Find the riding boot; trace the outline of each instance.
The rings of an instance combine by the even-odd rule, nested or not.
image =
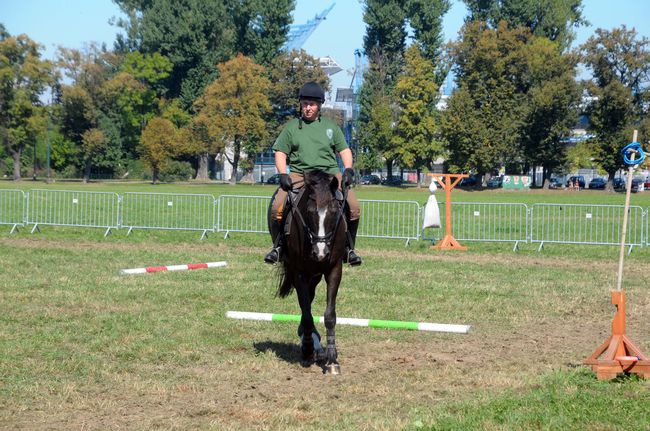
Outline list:
[[[271,234],[273,241],[273,246],[272,250],[265,255],[264,259],[265,263],[271,264],[275,264],[280,260],[282,245],[282,226],[281,222],[276,220],[272,220],[270,224],[270,228]]]
[[[362,264],[362,258],[358,255],[356,253],[354,249],[355,245],[357,232],[359,223],[359,219],[348,221],[348,242],[345,253],[344,258],[344,262],[349,263],[350,266],[358,266]]]

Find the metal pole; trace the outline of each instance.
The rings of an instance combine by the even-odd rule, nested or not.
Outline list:
[[[51,126],[50,115],[48,111],[48,117],[47,138],[47,155],[46,159],[47,163],[47,183],[51,183],[51,172],[50,168],[51,158]]]
[[[617,279],[617,291],[621,291],[622,289],[623,266],[624,262],[625,246],[626,232],[627,228],[629,204],[630,204],[631,186],[633,177],[634,165],[630,165],[628,169],[628,175],[626,183],[626,195],[624,209],[623,221],[619,257],[619,261]],[[634,130],[632,143],[637,141],[637,130]],[[635,153],[632,153],[630,158],[633,162],[635,158]]]

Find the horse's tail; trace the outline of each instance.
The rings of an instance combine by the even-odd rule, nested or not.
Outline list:
[[[286,297],[290,294],[293,289],[293,285],[292,281],[293,279],[293,275],[292,271],[289,267],[286,262],[283,262],[281,266],[279,271],[280,275],[280,281],[278,289],[276,295],[282,298]]]

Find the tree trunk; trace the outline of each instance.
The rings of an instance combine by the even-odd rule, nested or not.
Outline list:
[[[421,175],[421,168],[417,168],[416,170],[417,176],[416,183],[417,181],[417,189],[421,189],[422,188]]]
[[[198,162],[198,167],[196,177],[195,179],[200,180],[209,180],[208,171],[208,164],[209,155],[208,153],[204,153],[199,155]]]
[[[386,159],[387,178],[388,178],[392,177],[393,173],[392,175],[393,160],[391,159]]]
[[[234,147],[234,151],[232,163],[232,170],[231,177],[228,182],[232,185],[235,185],[237,182],[237,175],[238,165],[240,158],[240,145],[236,143],[235,143]]]
[[[85,163],[84,170],[83,183],[85,184],[89,182],[90,175],[92,164],[90,160],[87,160]]]
[[[157,167],[152,167],[152,184],[157,184],[159,176],[159,168]]]
[[[19,181],[22,179],[21,176],[21,160],[20,162],[21,156],[21,149],[15,150],[11,149],[13,150],[10,150],[13,160],[13,176],[15,181]]]

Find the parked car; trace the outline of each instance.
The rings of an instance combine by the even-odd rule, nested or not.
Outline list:
[[[401,186],[403,182],[402,178],[398,176],[393,176],[386,178],[382,179],[381,184],[388,186]]]
[[[360,179],[359,183],[363,185],[371,185],[380,184],[381,180],[380,179],[377,175],[365,175],[360,178]]]
[[[608,181],[603,178],[593,178],[589,183],[588,189],[605,189],[607,182]]]
[[[613,179],[613,187],[615,191],[618,191],[625,190],[626,184],[624,179],[620,177]]]
[[[273,175],[267,179],[266,183],[269,184],[279,184],[280,174],[275,174]]]
[[[645,180],[640,178],[633,178],[631,186],[631,192],[639,192],[645,190]],[[622,178],[618,178],[614,180],[614,188],[616,191],[625,192],[626,190],[626,180]]]
[[[552,189],[561,189],[563,185],[561,180],[559,179],[561,178],[554,177],[549,180],[549,188]]]
[[[501,176],[492,176],[487,182],[487,187],[490,188],[498,188],[502,187],[503,183],[503,177]]]
[[[459,184],[460,187],[473,187],[477,185],[477,177],[474,175],[469,175],[469,177],[461,179],[460,183]]]
[[[580,175],[581,176],[572,176],[567,180],[566,185],[568,187],[573,187],[576,183],[577,182],[579,186],[579,188],[585,188],[585,180],[584,176]]]

